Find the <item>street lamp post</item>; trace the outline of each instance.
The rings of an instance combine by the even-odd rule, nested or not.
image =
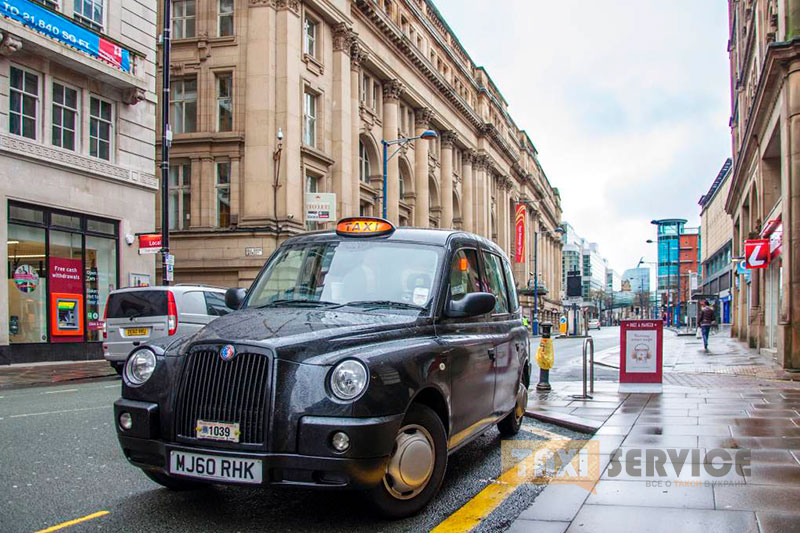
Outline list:
[[[538,319],[538,230],[534,232],[534,265],[533,263],[534,271],[534,299],[532,323],[532,333],[534,336],[538,335],[539,326]]]
[[[169,285],[171,277],[168,272],[169,251],[169,161],[172,136],[169,123],[170,69],[171,16],[171,0],[164,0],[162,44],[162,97],[161,101],[162,121],[162,138],[161,185],[161,192],[162,268],[162,285]]]
[[[382,218],[388,219],[387,206],[388,171],[388,161],[397,154],[402,147],[409,142],[417,139],[432,140],[438,136],[436,132],[432,130],[424,130],[419,136],[407,138],[400,138],[388,141],[384,139],[381,142],[383,150],[383,180],[382,203]],[[400,145],[397,150],[388,156],[388,147],[392,145]]]

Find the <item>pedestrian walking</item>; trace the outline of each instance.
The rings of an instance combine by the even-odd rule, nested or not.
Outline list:
[[[699,320],[705,352],[708,352],[709,333],[712,326],[716,325],[716,317],[714,309],[710,305],[709,301],[707,300],[703,302],[703,306],[701,310]]]

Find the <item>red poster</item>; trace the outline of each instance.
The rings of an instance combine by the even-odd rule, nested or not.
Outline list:
[[[515,224],[515,234],[516,238],[515,245],[515,263],[524,263],[525,241],[525,229],[526,205],[521,203],[516,205]]]
[[[635,392],[635,388],[623,386],[630,384],[662,384],[663,356],[663,322],[659,320],[622,320],[620,332],[620,390],[625,389],[629,392]]]
[[[49,262],[49,268],[48,279],[50,292],[51,333],[54,341],[61,341],[74,342],[83,340],[84,330],[83,295],[83,269],[82,260],[54,257],[50,257]]]
[[[770,259],[770,239],[750,239],[745,241],[744,252],[745,250],[745,268],[750,269],[763,269],[768,267]]]

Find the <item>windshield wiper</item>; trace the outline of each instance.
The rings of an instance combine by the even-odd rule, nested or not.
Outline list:
[[[425,307],[414,304],[407,303],[388,300],[363,300],[361,301],[353,301],[337,305],[331,309],[349,306],[379,308],[384,307],[406,309],[425,310]]]
[[[338,305],[334,302],[325,301],[321,300],[301,299],[277,299],[260,306],[258,308],[263,308],[287,305],[298,304],[303,305],[326,306],[334,306]]]

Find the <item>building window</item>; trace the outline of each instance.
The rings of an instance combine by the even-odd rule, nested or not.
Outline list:
[[[317,96],[309,92],[305,92],[304,97],[304,114],[303,137],[303,142],[308,146],[315,147],[316,134],[315,130],[316,126],[317,112]]]
[[[221,74],[217,76],[217,113],[218,131],[232,131],[233,112],[232,101],[232,74],[228,73],[226,74]]]
[[[10,71],[9,125],[10,134],[18,135],[32,139],[37,139],[37,129],[39,102],[39,75],[11,66]]]
[[[170,166],[169,177],[169,225],[170,229],[175,230],[186,229],[190,227],[191,219],[191,165],[189,162]]]
[[[175,39],[182,39],[195,37],[196,33],[196,0],[173,0],[172,27],[172,37]]]
[[[315,193],[319,192],[320,178],[316,176],[307,173],[305,181],[305,193]],[[321,224],[317,222],[313,221],[306,221],[306,226],[308,230],[315,230],[320,228]]]
[[[217,227],[226,228],[230,226],[230,186],[231,164],[229,160],[226,162],[218,162],[216,166],[217,167],[216,186],[216,201]]]
[[[53,83],[52,126],[52,130],[51,141],[53,145],[74,151],[76,147],[76,134],[78,121],[78,93],[75,89],[68,87],[56,82]]]
[[[221,37],[234,35],[234,0],[218,0],[218,35]]]
[[[90,155],[102,159],[109,161],[111,160],[111,146],[113,119],[113,115],[112,104],[108,101],[93,96],[90,100]]]
[[[172,131],[177,134],[196,131],[197,109],[197,82],[196,78],[188,79],[175,80],[171,88],[170,95],[170,105],[172,109]]]
[[[52,9],[57,10],[59,9],[59,1],[57,0],[34,0],[34,1]]]
[[[359,141],[359,178],[362,183],[368,184],[370,179],[370,165],[368,155],[366,151],[365,147],[362,141]]]
[[[104,12],[103,0],[74,0],[74,18],[80,22],[99,32],[103,32],[103,22]]]
[[[304,53],[317,58],[317,36],[318,24],[315,20],[308,16],[306,16],[304,20]]]

